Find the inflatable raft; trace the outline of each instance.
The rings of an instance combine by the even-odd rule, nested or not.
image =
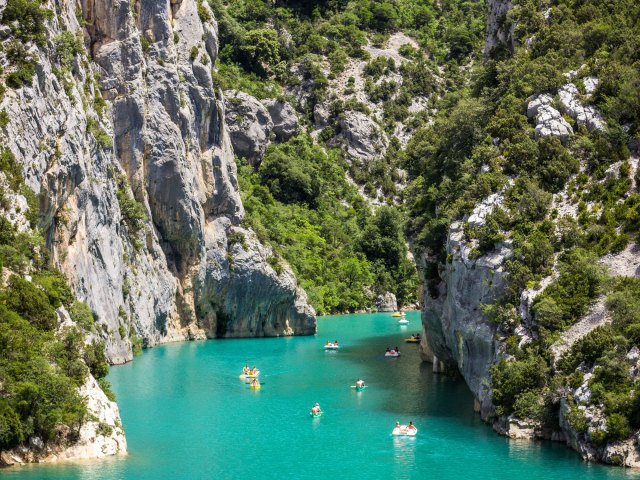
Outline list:
[[[385,357],[398,357],[400,356],[400,352],[392,351],[385,353]]]
[[[407,425],[402,425],[398,428],[399,427],[393,428],[392,435],[397,436],[415,436],[417,433],[417,428],[414,427],[410,429]]]
[[[337,350],[339,349],[339,345],[333,344],[328,344],[330,345],[325,345],[324,348],[326,350]]]

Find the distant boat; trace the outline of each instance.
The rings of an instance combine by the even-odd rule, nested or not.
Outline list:
[[[407,343],[418,343],[420,342],[420,338],[412,337],[410,338],[406,338],[405,341]]]
[[[399,312],[395,312],[390,316],[395,317],[400,317],[403,315]]]
[[[408,321],[405,317],[401,318],[398,322],[399,324],[404,325],[409,323],[409,319]]]

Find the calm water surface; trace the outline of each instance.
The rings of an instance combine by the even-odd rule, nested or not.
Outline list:
[[[117,395],[129,445],[129,456],[92,462],[52,466],[32,466],[0,471],[0,477],[15,479],[224,479],[228,478],[375,479],[539,479],[640,479],[640,474],[622,469],[584,464],[576,453],[559,444],[509,441],[497,435],[472,412],[473,398],[462,380],[431,374],[429,365],[420,363],[416,345],[403,343],[403,338],[420,329],[419,312],[409,312],[410,326],[401,326],[388,314],[354,315],[320,318],[317,337],[214,341],[173,344],[148,350],[131,364],[112,368],[109,378]],[[246,361],[261,368],[262,390],[253,392],[237,377]],[[396,419],[404,423],[412,419],[420,430],[416,438],[394,438],[389,435]],[[325,352],[322,347],[325,341],[338,339],[342,346],[340,352]],[[317,400],[326,414],[317,420],[309,417],[308,411]],[[402,358],[392,359],[382,356],[387,346],[401,347]],[[365,378],[370,388],[357,394],[351,387],[357,377]]]

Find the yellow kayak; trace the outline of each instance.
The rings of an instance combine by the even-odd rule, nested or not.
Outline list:
[[[390,316],[395,317],[401,317],[401,313],[397,312],[394,313]]]
[[[260,372],[259,369],[256,374],[242,374],[238,377],[241,379],[249,379],[256,378],[259,376]]]
[[[406,338],[405,341],[407,343],[419,343],[420,341],[419,339],[415,338]]]
[[[250,385],[250,388],[255,390],[259,390],[261,387],[261,385],[257,384],[259,385]]]

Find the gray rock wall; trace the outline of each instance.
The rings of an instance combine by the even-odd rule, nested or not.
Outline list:
[[[315,315],[287,265],[282,262],[282,274],[276,275],[267,261],[273,254],[248,232],[251,247],[233,269],[225,266],[229,232],[241,224],[243,215],[232,148],[224,121],[223,97],[212,81],[211,70],[218,52],[217,25],[205,1],[202,5],[205,19],[200,18],[195,0],[83,0],[79,3],[51,1],[49,7],[56,14],[48,24],[49,41],[43,48],[29,46],[39,65],[31,85],[8,91],[0,104],[11,118],[1,137],[23,167],[28,185],[39,195],[42,212],[41,223],[56,264],[67,274],[78,297],[90,305],[101,327],[98,335],[107,341],[107,355],[114,364],[132,359],[129,331],[136,331],[148,346],[168,341],[219,336],[223,330],[211,327],[211,302],[225,317],[224,336],[314,334]],[[68,74],[60,74],[54,39],[65,30],[81,36],[85,50],[76,57]],[[122,198],[136,199],[146,214],[141,229],[133,228]],[[261,288],[250,287],[258,279]]]
[[[484,419],[492,412],[491,394],[487,382],[489,378],[489,368],[494,361],[497,349],[494,327],[480,310],[480,304],[492,304],[503,295],[506,277],[503,262],[511,253],[508,245],[503,245],[494,252],[474,260],[468,257],[473,246],[465,242],[461,223],[454,223],[451,227],[447,242],[448,261],[440,273],[441,280],[435,296],[423,288],[427,283],[423,276],[422,315],[425,339],[421,344],[421,354],[424,359],[434,363],[434,371],[459,371],[480,404],[480,411]],[[424,276],[424,267],[428,259],[423,254],[418,257],[419,272]]]

